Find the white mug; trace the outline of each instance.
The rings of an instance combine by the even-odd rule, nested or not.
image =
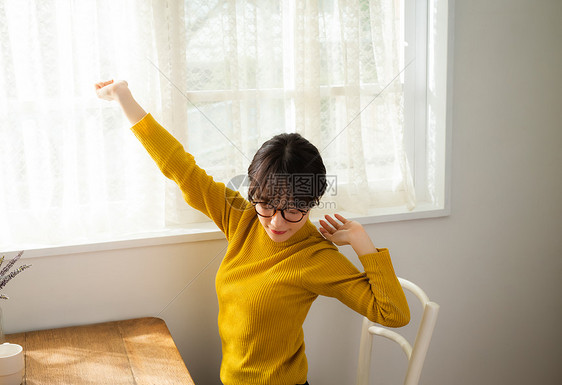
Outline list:
[[[19,385],[22,383],[23,379],[25,363],[24,359],[23,348],[17,344],[5,343],[0,345],[0,385]]]

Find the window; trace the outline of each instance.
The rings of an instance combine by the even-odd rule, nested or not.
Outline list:
[[[297,131],[317,145],[337,186],[325,196],[316,214],[343,212],[372,222],[447,211],[446,145],[447,89],[448,16],[447,2],[413,0],[341,1],[254,1],[116,2],[103,0],[87,2],[60,2],[6,1],[0,4],[0,158],[0,247],[13,249],[123,239],[150,232],[181,228],[208,219],[187,206],[175,186],[164,180],[129,131],[118,106],[94,98],[93,82],[111,78],[127,78],[136,98],[193,153],[199,164],[219,181],[234,184],[245,171],[257,148],[276,133]]]

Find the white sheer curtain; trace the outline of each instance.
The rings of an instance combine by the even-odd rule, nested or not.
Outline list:
[[[206,219],[185,205],[177,188],[164,180],[129,131],[118,106],[94,98],[93,82],[110,78],[126,78],[140,103],[155,115],[188,149],[207,172],[223,183],[244,173],[258,146],[279,132],[300,132],[319,148],[332,178],[339,185],[328,190],[324,203],[325,211],[352,211],[363,215],[369,207],[396,205],[414,206],[415,199],[403,143],[403,89],[400,74],[402,67],[400,33],[401,2],[394,0],[360,1],[165,1],[0,1],[0,247],[10,247],[78,243],[127,237]]]
[[[135,7],[135,2],[95,1],[2,1],[0,8],[0,246],[14,248],[96,241],[164,226],[163,184],[159,175],[127,131],[127,124],[117,106],[95,99],[93,84],[101,79],[123,76],[134,84],[140,95],[158,95],[159,79],[145,59],[146,52],[153,51],[152,12],[149,7]],[[147,109],[159,111],[157,98],[147,98]]]

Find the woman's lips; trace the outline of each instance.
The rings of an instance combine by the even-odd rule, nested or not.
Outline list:
[[[278,231],[271,229],[269,230],[274,234],[278,235],[282,235],[283,234],[287,232],[285,231]]]

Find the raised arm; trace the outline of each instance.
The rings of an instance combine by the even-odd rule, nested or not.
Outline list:
[[[131,130],[150,155],[164,175],[175,182],[181,190],[184,198],[189,205],[207,215],[224,232],[228,239],[235,231],[243,213],[253,207],[238,192],[227,188],[223,183],[216,182],[201,168],[197,165],[192,155],[186,152],[182,144],[177,140],[135,101],[126,81],[116,81],[111,80],[95,84],[95,89],[99,98],[110,101],[117,101],[120,105],[132,126]]]
[[[355,221],[348,220],[341,215],[335,214],[336,220],[330,216],[325,217],[326,221],[321,220],[319,230],[325,238],[339,246],[344,245],[350,245],[358,255],[359,259],[365,270],[365,275],[360,274],[350,262],[342,255],[334,254],[328,256],[323,269],[312,270],[306,274],[306,283],[320,294],[335,297],[357,312],[366,316],[372,321],[388,326],[396,327],[403,326],[409,322],[410,316],[408,304],[402,288],[394,271],[388,250],[376,248],[362,225]]]
[[[99,98],[110,101],[116,101],[119,103],[131,125],[134,125],[147,115],[144,109],[134,99],[126,81],[122,80],[115,82],[113,80],[97,83],[95,85],[96,92]]]

